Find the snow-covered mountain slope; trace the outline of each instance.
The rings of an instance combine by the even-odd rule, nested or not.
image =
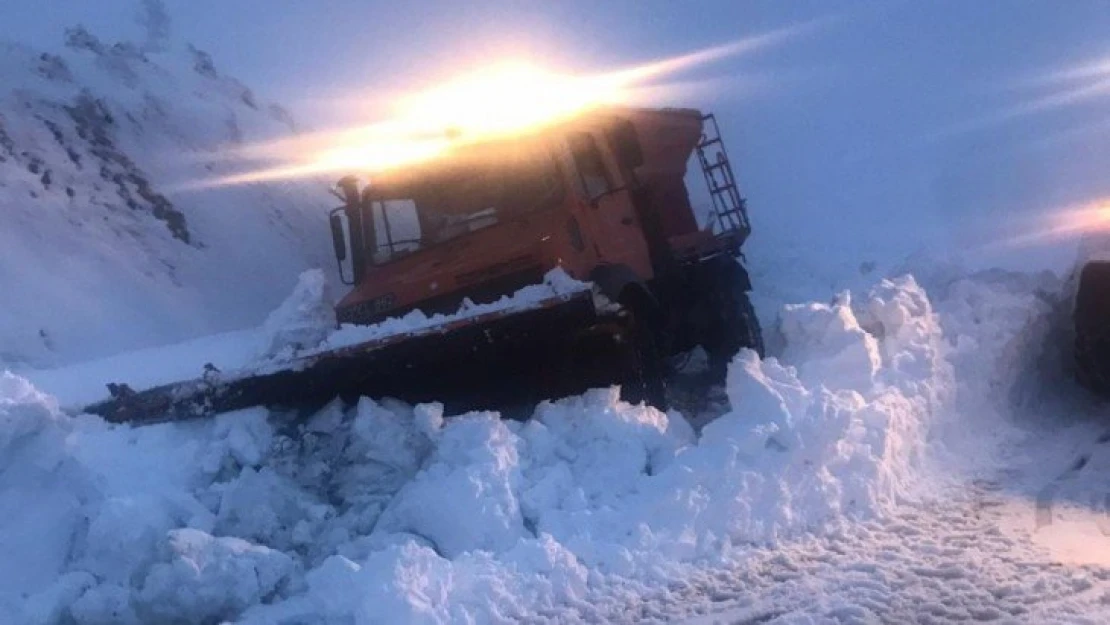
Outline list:
[[[231,157],[228,148],[294,132],[293,120],[281,107],[263,102],[238,80],[221,74],[207,54],[183,43],[149,48],[135,44],[104,42],[82,28],[72,28],[59,50],[45,51],[0,42],[0,153],[0,363],[10,366],[58,364],[255,324],[286,295],[302,269],[332,266],[324,213],[330,202],[321,183],[304,183],[193,190],[197,183],[249,165]]]

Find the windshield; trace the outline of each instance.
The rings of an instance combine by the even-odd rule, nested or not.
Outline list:
[[[551,206],[559,200],[561,185],[553,155],[544,145],[521,143],[497,145],[495,151],[470,149],[467,154],[442,162],[371,181],[363,208],[366,227],[367,257],[375,264],[385,263],[404,255],[495,225],[506,218]]]

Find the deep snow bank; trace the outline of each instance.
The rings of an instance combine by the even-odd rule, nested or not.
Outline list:
[[[1071,302],[1067,297],[1063,281],[1050,272],[1026,273],[992,270],[971,273],[966,270],[931,278],[950,361],[959,373],[956,400],[960,413],[975,416],[947,423],[934,434],[947,463],[971,472],[999,465],[994,452],[1016,436],[1027,436],[1026,428],[1014,428],[1015,420],[1029,419],[1028,425],[1045,426],[1047,414],[1082,413],[1081,405],[1085,403],[1084,393],[1079,393],[1071,371],[1071,349],[1074,339],[1071,329]]]
[[[88,417],[68,418],[23,379],[5,373],[0,388],[0,510],[0,551],[23,556],[0,561],[0,608],[14,621],[57,623],[241,620],[245,622],[443,622],[469,619],[507,621],[569,607],[589,614],[592,600],[621,579],[643,590],[682,580],[689,567],[741,558],[747,547],[849,517],[871,516],[909,492],[925,452],[927,433],[943,415],[952,384],[938,324],[926,295],[911,278],[883,282],[854,304],[847,293],[832,303],[787,307],[781,315],[789,365],[743,352],[730,367],[727,388],[731,411],[695,434],[681,415],[621,403],[614,388],[543,404],[529,423],[501,422],[494,413],[445,418],[436,405],[410,406],[364,398],[356,407],[330,406],[303,424],[258,409],[220,416],[208,422],[162,425],[133,430]]]

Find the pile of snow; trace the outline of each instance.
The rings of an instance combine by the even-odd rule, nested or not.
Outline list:
[[[332,298],[324,272],[318,268],[302,272],[294,290],[279,307],[269,314],[262,327],[261,358],[289,357],[296,353],[319,345],[337,328],[337,322]]]
[[[477,304],[466,298],[455,313],[428,315],[419,310],[414,310],[400,317],[392,317],[371,325],[343,324],[338,331],[331,333],[319,346],[319,351],[338,348],[392,336],[420,333],[453,322],[476,317],[490,313],[511,313],[535,308],[553,300],[569,297],[592,289],[591,283],[579,281],[573,278],[560,267],[556,267],[545,274],[541,283],[527,286],[491,302]]]
[[[8,424],[0,452],[1,551],[23,556],[0,560],[0,620],[47,623],[232,622],[510,622],[569,608],[589,614],[597,599],[621,584],[644,591],[687,580],[692,567],[734,562],[755,544],[765,544],[851,518],[869,518],[911,494],[933,424],[942,418],[953,386],[938,322],[923,291],[910,277],[879,284],[853,308],[850,297],[783,310],[784,363],[745,351],[732,362],[726,383],[731,410],[696,434],[681,414],[621,402],[616,388],[541,404],[528,423],[503,421],[491,412],[445,418],[439,405],[410,406],[365,398],[352,408],[335,403],[301,424],[256,408],[207,421],[132,429],[107,425],[93,417],[68,418],[24,380],[5,373],[0,396],[0,419]]]
[[[319,269],[303,272],[292,294],[269,316],[261,329],[262,357],[270,367],[292,358],[390,337],[419,334],[442,326],[491,313],[511,313],[527,310],[592,289],[592,284],[574,279],[561,268],[557,267],[546,273],[540,283],[523,287],[494,301],[477,304],[466,297],[454,313],[429,315],[418,309],[368,325],[342,324],[338,328],[325,274]]]
[[[6,297],[0,312],[0,366],[54,366],[256,324],[288,292],[290,278],[310,267],[332,267],[326,224],[327,196],[320,181],[229,187],[189,188],[251,167],[239,149],[251,143],[290,135],[297,129],[283,108],[263,101],[239,81],[220,72],[207,54],[183,42],[168,39],[156,49],[133,43],[103,41],[81,26],[59,34],[59,46],[45,50],[0,42],[0,156],[0,250],[0,289]]]

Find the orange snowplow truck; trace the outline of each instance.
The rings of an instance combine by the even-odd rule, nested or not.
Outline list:
[[[290,359],[235,371],[208,370],[194,379],[137,391],[124,384],[109,385],[111,398],[85,408],[110,420],[140,423],[185,419],[257,405],[308,408],[339,398],[394,397],[411,403],[439,401],[451,415],[478,409],[497,409],[510,416],[528,416],[535,401],[580,393],[592,387],[620,384],[625,399],[665,407],[668,358],[700,346],[707,351],[711,371],[721,378],[731,357],[741,348],[763,349],[759,326],[748,297],[750,277],[738,258],[751,228],[714,117],[696,111],[608,108],[516,136],[477,143],[462,141],[445,155],[375,177],[365,186],[347,176],[333,190],[345,203],[331,213],[330,225],[341,275],[353,288],[336,307],[338,322],[365,326],[418,309],[427,314],[457,312],[466,302],[487,303],[539,282],[557,268],[592,287],[555,293],[535,301],[480,308],[398,333],[368,331],[364,341],[308,346]],[[695,153],[713,204],[699,215],[693,210],[684,180],[688,162]]]
[[[622,308],[622,322],[598,321],[596,309],[569,325],[570,337],[552,327],[532,327],[532,334],[551,334],[552,346],[534,335],[524,351],[499,364],[489,382],[496,386],[506,371],[527,370],[537,358],[549,373],[560,363],[572,362],[566,375],[565,391],[602,383],[622,383],[626,398],[664,405],[664,359],[701,345],[718,371],[743,346],[763,352],[759,325],[748,298],[751,282],[738,257],[751,228],[714,116],[687,109],[605,108],[519,136],[463,146],[441,158],[376,177],[362,189],[352,176],[340,181],[335,192],[345,203],[330,216],[333,238],[344,281],[354,286],[336,309],[340,323],[369,324],[416,309],[428,313],[454,313],[464,300],[485,303],[542,280],[547,271],[560,267],[573,278],[594,283],[599,293]],[[696,152],[713,204],[698,219],[685,186],[687,163]],[[631,365],[615,365],[598,353],[607,341],[631,347]],[[444,371],[435,377],[458,377],[460,371]],[[455,369],[472,366],[460,360]]]

